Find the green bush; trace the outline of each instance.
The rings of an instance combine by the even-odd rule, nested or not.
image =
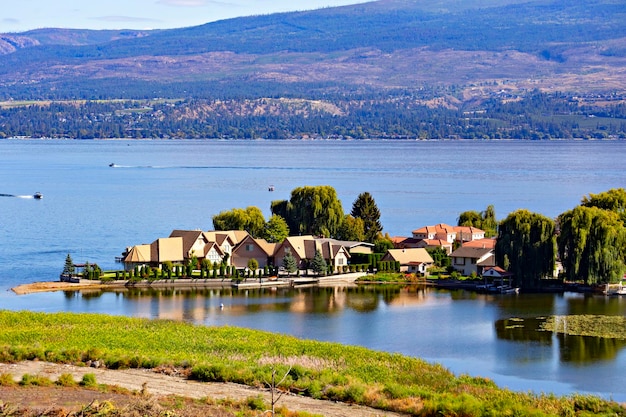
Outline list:
[[[56,382],[56,386],[57,385],[65,387],[73,387],[77,385],[77,383],[74,379],[72,375],[68,373],[63,373],[65,374],[60,375]]]
[[[84,374],[80,383],[81,386],[88,387],[97,387],[97,383],[95,374],[91,373],[87,373],[85,374]]]
[[[0,386],[3,387],[7,387],[13,386],[17,385],[12,375],[7,373],[2,373],[4,374],[0,374]]]
[[[49,386],[53,385],[52,381],[48,378],[37,375],[24,374],[19,384],[23,386]]]
[[[248,407],[252,410],[258,410],[260,411],[265,410],[268,408],[262,396],[260,395],[256,395],[258,396],[247,398],[246,403]]]

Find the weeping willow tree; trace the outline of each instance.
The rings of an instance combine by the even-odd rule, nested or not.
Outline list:
[[[292,190],[290,201],[276,201],[272,202],[271,209],[273,214],[280,215],[287,220],[291,234],[310,234],[318,236],[331,237],[335,237],[344,219],[344,214],[341,202],[338,198],[335,189],[330,186],[304,186]]]
[[[558,248],[566,279],[573,281],[582,281],[587,284],[599,284],[617,282],[621,279],[626,271],[626,231],[619,212],[606,210],[597,207],[581,205],[559,216],[560,233],[558,240]]]
[[[496,261],[498,265],[503,265],[508,260],[510,272],[514,273],[517,284],[524,289],[535,289],[540,287],[541,278],[551,276],[554,270],[556,253],[555,224],[550,218],[525,210],[519,210],[510,214],[500,224],[498,230],[498,237],[496,245]]]
[[[611,189],[605,192],[597,194],[590,194],[587,196],[583,197],[581,205],[587,207],[595,207],[617,213],[623,222],[626,223],[626,190],[623,188],[618,188],[616,189]]]

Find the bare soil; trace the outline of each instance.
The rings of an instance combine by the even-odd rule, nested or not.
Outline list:
[[[268,405],[271,401],[271,392],[233,383],[205,383],[189,380],[180,375],[137,369],[115,370],[85,367],[36,361],[26,361],[12,364],[0,363],[0,374],[10,374],[18,382],[24,374],[44,377],[56,382],[61,374],[71,374],[76,381],[80,381],[86,373],[95,374],[97,383],[118,387],[135,392],[142,392],[156,398],[170,396],[176,396],[195,399],[207,398],[218,400],[228,399],[241,401],[261,395]],[[133,400],[133,396],[112,392],[102,392],[83,388],[37,387],[30,386],[25,388],[7,387],[0,387],[0,401],[9,404],[32,407],[43,409],[55,407],[79,407],[90,403],[94,400],[101,401],[107,400],[119,405],[125,404]],[[399,417],[404,415],[365,407],[320,400],[294,395],[284,395],[275,406],[284,406],[293,411],[304,411],[330,417],[374,417],[391,416]]]

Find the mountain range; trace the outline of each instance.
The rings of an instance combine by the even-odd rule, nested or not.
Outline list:
[[[622,0],[586,0],[574,2],[559,0],[381,0],[368,3],[302,12],[283,13],[223,20],[199,26],[167,30],[109,30],[105,31],[46,29],[0,35],[0,99],[63,99],[168,97],[231,98],[286,97],[313,98],[352,95],[377,95],[400,91],[432,100],[432,105],[453,106],[504,93],[515,96],[530,91],[557,91],[580,95],[624,96],[626,92],[626,9]]]

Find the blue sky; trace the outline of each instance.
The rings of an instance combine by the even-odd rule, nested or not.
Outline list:
[[[175,28],[198,25],[212,21],[235,17],[259,14],[268,14],[278,12],[315,9],[325,7],[361,3],[366,1],[360,0],[3,0],[0,22],[0,33],[17,32],[46,27],[87,29],[144,29]]]

